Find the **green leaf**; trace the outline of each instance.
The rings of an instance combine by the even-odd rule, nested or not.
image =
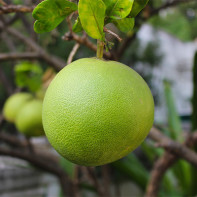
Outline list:
[[[132,17],[136,17],[139,13],[147,4],[149,0],[134,0],[133,6],[131,11],[129,15],[129,17],[134,18]]]
[[[44,1],[43,1],[35,8],[33,12],[33,16],[36,20],[34,24],[34,28],[35,32],[40,33],[49,32],[57,27],[65,18],[66,17],[72,13],[72,12],[77,10],[77,5],[67,0],[46,0]]]
[[[174,101],[173,94],[171,89],[171,85],[168,81],[164,81],[164,85],[165,95],[168,113],[168,123],[171,135],[172,138],[180,142],[183,142],[184,139],[182,131],[182,127],[180,118],[176,110],[175,102]],[[190,166],[186,161],[180,160],[174,165],[172,169],[173,169],[174,173],[176,176],[181,187],[186,191],[185,187],[186,188],[188,188],[188,191],[191,184],[191,170]]]
[[[167,106],[168,114],[168,120],[169,128],[171,132],[171,137],[174,139],[178,140],[179,142],[183,142],[182,130],[181,121],[176,109],[176,108],[170,83],[168,81],[164,81],[164,85],[165,97]]]
[[[76,20],[74,25],[73,26],[72,30],[76,33],[83,31],[83,28],[81,24],[80,18],[78,16],[77,20]]]
[[[132,8],[134,0],[103,0],[103,1],[105,4],[107,8],[106,12],[107,16],[111,17],[109,18],[117,19],[124,18],[129,15],[130,12]]]
[[[135,19],[133,18],[123,18],[125,19],[121,19],[113,20],[113,22],[117,27],[119,30],[126,33],[132,30],[135,24]]]
[[[15,81],[16,85],[20,87],[24,87],[28,88],[31,92],[35,92],[41,88],[42,80],[42,76],[43,72],[41,67],[39,65],[28,62],[24,62],[15,66]]]
[[[102,0],[80,0],[78,7],[79,5],[78,12],[79,10],[79,15],[81,22],[82,26],[88,35],[95,39],[99,39],[104,40],[104,35],[103,31],[105,14],[106,7]]]

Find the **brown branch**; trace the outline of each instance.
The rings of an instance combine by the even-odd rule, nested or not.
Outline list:
[[[29,6],[17,5],[2,5],[4,6],[0,6],[0,15],[4,14],[15,13],[23,13],[32,12],[34,8],[34,6],[28,7]]]
[[[25,52],[23,53],[0,53],[0,63],[1,61],[18,60],[36,60],[38,59],[43,60],[49,64],[50,65],[54,67],[57,72],[63,68],[63,64],[64,66],[67,64],[62,62],[58,64],[59,60],[60,59],[54,56],[50,56],[49,54],[44,53],[44,54],[36,52]]]
[[[101,165],[102,173],[102,177],[104,188],[103,186],[104,191],[104,195],[105,197],[109,197],[111,196],[110,193],[110,184],[111,186],[110,177],[110,169],[109,165],[103,165],[102,167]]]
[[[177,160],[177,159],[176,155],[173,155],[167,152],[161,157],[161,158],[156,161],[152,170],[150,177],[149,183],[148,183],[145,197],[156,197],[158,196],[158,192],[159,190],[160,184],[164,175],[168,168],[170,168]]]
[[[82,36],[84,37],[81,37],[74,33],[69,32],[65,34],[62,38],[64,40],[69,41],[74,40],[81,45],[84,45],[90,49],[96,52],[97,50],[97,46],[93,43],[86,37]],[[104,53],[104,57],[108,59],[114,59],[111,53],[105,52]]]
[[[94,169],[93,167],[85,167],[83,166],[82,168],[85,173],[85,175],[86,173],[88,177],[94,186],[97,192],[100,197],[103,197],[103,193],[104,194],[102,189],[99,183],[95,174]]]
[[[184,144],[185,145],[182,145],[178,143],[178,146],[182,146],[181,149],[180,154],[177,154],[178,149],[174,151],[172,150],[173,146],[171,146],[171,138],[170,140],[158,131],[157,129],[153,128],[151,131],[149,136],[154,140],[160,142],[163,140],[165,141],[165,147],[166,147],[168,151],[170,146],[170,148],[171,153],[166,151],[164,155],[156,161],[152,170],[146,193],[146,197],[157,197],[158,195],[159,187],[163,177],[165,173],[180,157],[181,156],[186,156],[183,154],[187,154],[183,149],[186,147],[184,146],[193,147],[197,142],[197,132],[195,132],[188,136]],[[191,156],[192,157],[194,152],[192,150],[192,154],[190,154],[191,149],[189,152],[189,155],[185,157]],[[177,148],[177,144],[176,143],[176,147],[175,150]],[[196,155],[195,153],[195,157],[196,159]],[[191,159],[193,158],[189,158],[189,160]],[[187,147],[185,148],[188,149]],[[167,147],[168,145],[168,149]]]
[[[8,5],[2,0],[0,0],[0,4],[4,5],[2,6]]]
[[[13,60],[17,60],[30,59],[28,60],[35,59],[40,59],[41,57],[39,53],[35,52],[31,52],[19,53],[12,52],[10,53],[0,53],[0,62],[3,61]]]
[[[2,141],[12,146],[21,147],[19,148],[23,147],[23,148],[28,146],[28,144],[26,140],[20,140],[15,137],[11,135],[6,134],[1,132],[0,135],[0,141]]]
[[[64,196],[70,196],[68,197],[74,196],[73,185],[73,184],[70,180],[67,175],[62,168],[60,168],[58,164],[48,158],[45,158],[47,157],[43,155],[33,154],[33,155],[26,151],[21,151],[5,149],[6,148],[0,148],[0,155],[9,156],[22,159],[29,162],[36,167],[40,169],[51,173],[55,175],[59,178],[62,188]]]
[[[3,29],[9,33],[23,42],[36,52],[31,53],[27,52],[23,54],[17,53],[4,54],[0,54],[0,62],[1,60],[3,61],[8,60],[9,56],[11,60],[24,59],[41,59],[45,61],[55,68],[55,70],[59,71],[60,70],[67,64],[61,59],[60,58],[53,55],[49,54],[33,40],[30,38],[25,37],[25,36],[15,29],[9,27],[3,26],[5,25],[0,25],[0,29]]]
[[[150,131],[149,137],[155,141],[159,142],[158,143],[157,147],[162,147],[168,151],[168,152],[172,153],[185,160],[192,164],[196,167],[197,167],[197,154],[184,145],[174,141],[162,134],[158,129],[154,128],[152,128],[151,133]]]

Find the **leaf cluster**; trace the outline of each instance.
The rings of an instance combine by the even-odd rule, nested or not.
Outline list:
[[[124,32],[128,32],[133,29],[135,20],[135,18],[148,2],[148,0],[93,0],[80,0],[78,4],[72,2],[67,0],[44,0],[35,8],[33,12],[33,16],[36,20],[34,26],[34,30],[39,33],[49,32],[55,28],[67,17],[74,12],[79,15],[73,26],[73,31],[77,33],[85,30],[88,35],[93,38],[103,40],[105,39],[104,26],[110,23],[115,24],[120,31]]]

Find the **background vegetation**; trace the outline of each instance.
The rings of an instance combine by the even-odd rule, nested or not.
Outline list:
[[[197,53],[194,58],[193,73],[193,98],[191,103],[193,110],[193,114],[191,114],[189,131],[183,131],[181,120],[175,106],[176,101],[173,98],[170,82],[164,80],[165,101],[166,99],[168,114],[168,124],[159,125],[155,124],[151,131],[149,136],[139,149],[130,154],[125,158],[108,165],[93,168],[77,166],[69,162],[62,158],[55,159],[51,156],[45,156],[41,152],[31,151],[35,148],[29,139],[21,137],[14,125],[5,121],[1,112],[0,121],[0,155],[8,155],[26,160],[36,167],[54,174],[59,178],[62,189],[61,196],[81,196],[85,189],[95,194],[108,197],[112,196],[110,187],[114,184],[117,189],[115,193],[119,196],[118,191],[120,184],[126,181],[132,181],[147,197],[162,196],[193,196],[197,195],[197,189],[196,185],[197,179],[197,155],[196,151],[197,139],[197,101]],[[42,91],[46,89],[51,80],[58,71],[70,61],[84,57],[90,57],[95,56],[96,43],[83,32],[77,34],[73,32],[70,27],[75,18],[69,18],[58,26],[57,28],[49,33],[36,34],[33,29],[34,20],[31,13],[33,9],[40,1],[34,0],[0,0],[0,108],[2,112],[4,102],[9,96],[16,92],[25,91],[31,92],[39,97],[43,97]],[[110,51],[103,54],[105,58],[123,62],[135,69],[138,70],[139,61],[145,67],[149,67],[149,70],[145,69],[141,70],[140,74],[144,77],[151,87],[152,71],[153,66],[158,66],[163,57],[158,50],[160,42],[151,42],[144,48],[137,35],[142,25],[146,23],[171,34],[184,42],[188,41],[193,42],[197,37],[197,2],[194,0],[150,0],[145,9],[137,16],[134,30],[127,33],[121,33],[113,26],[108,27],[124,39],[120,42],[110,34],[108,39],[115,44]],[[157,95],[155,92],[154,97],[157,102]]]

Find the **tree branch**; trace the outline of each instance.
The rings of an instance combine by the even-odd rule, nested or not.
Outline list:
[[[70,64],[72,61],[80,46],[80,44],[78,43],[76,43],[73,48],[69,55],[67,62],[67,64]]]
[[[163,147],[165,149],[169,152],[174,154],[183,159],[194,165],[196,168],[197,166],[197,154],[193,151],[188,148],[184,145],[174,141],[167,137],[163,135],[160,131],[153,127],[149,135],[153,140],[158,142],[157,146],[159,147]]]
[[[10,53],[0,53],[0,62],[2,61],[15,60],[30,59],[30,60],[33,59],[40,59],[41,57],[39,53],[35,52],[31,52],[19,53],[12,52]]]
[[[72,32],[68,32],[62,37],[63,39],[64,40],[69,41],[74,40],[81,45],[84,45],[90,49],[96,52],[97,50],[97,46],[93,43],[86,37],[85,36],[81,37],[76,34]],[[108,59],[114,59],[111,53],[105,52],[104,53],[104,57],[106,57]]]
[[[36,6],[27,7],[29,6],[17,5],[3,5],[5,6],[0,6],[0,15],[5,14],[14,13],[12,12],[16,13],[20,12],[18,13],[23,13],[32,12],[35,7]]]
[[[0,148],[0,155],[9,156],[22,159],[29,162],[36,167],[40,169],[51,173],[55,175],[59,178],[63,191],[64,196],[74,196],[73,185],[72,180],[71,182],[67,175],[62,168],[58,167],[60,166],[52,160],[48,158],[47,158],[43,155],[33,154],[33,155],[26,151],[21,151],[5,149],[6,148]]]
[[[186,140],[184,144],[184,145],[179,144],[176,141],[174,146],[170,145],[175,141],[172,142],[172,140],[168,138],[162,134],[155,128],[153,128],[150,133],[149,137],[156,141],[160,143],[163,139],[163,145],[165,144],[164,148],[166,148],[166,150],[170,150],[171,152],[166,151],[163,156],[156,161],[152,170],[146,193],[146,197],[157,197],[161,181],[166,171],[181,157],[185,159],[191,163],[190,160],[193,158],[187,158],[189,157],[193,157],[194,153],[196,159],[197,154],[190,150],[189,149],[189,153],[185,151],[185,147],[188,150],[187,146],[191,148],[192,147],[197,143],[197,132],[195,132],[189,135]],[[181,149],[180,153],[177,154],[178,149],[177,148],[182,145]],[[174,148],[175,146],[175,150],[171,150]],[[185,154],[190,154],[186,156]]]
[[[7,54],[0,54],[0,62],[1,60],[4,61],[9,59],[9,58],[13,60],[26,59],[41,59],[45,61],[55,68],[57,71],[61,70],[66,64],[63,60],[58,57],[55,56],[47,53],[46,51],[30,38],[25,37],[25,36],[15,29],[8,27],[7,27],[4,25],[0,25],[0,29],[3,29],[15,37],[16,37],[34,50],[36,52],[27,52],[23,54],[24,53],[12,53],[5,55]]]

